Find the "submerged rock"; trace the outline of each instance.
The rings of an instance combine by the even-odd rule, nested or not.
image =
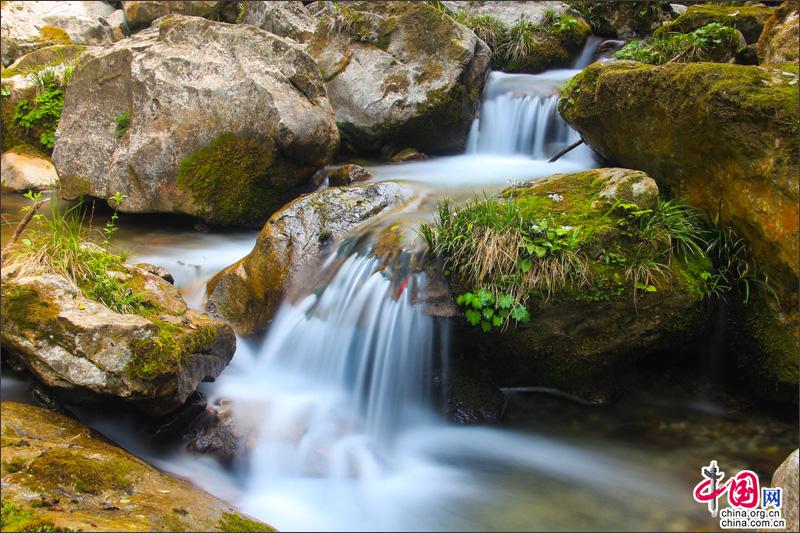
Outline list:
[[[793,62],[797,63],[800,53],[797,48],[800,41],[800,3],[796,0],[786,0],[773,13],[764,25],[764,28],[758,40],[757,49],[758,59],[761,64],[777,64]]]
[[[785,531],[796,531],[800,530],[800,521],[799,517],[800,511],[800,450],[794,450],[776,470],[772,478],[771,487],[783,487],[782,498],[782,515],[786,522],[786,526]]]
[[[272,212],[305,189],[317,168],[329,163],[338,149],[338,132],[315,61],[297,45],[247,24],[231,25],[193,17],[174,15],[160,19],[154,27],[105,49],[84,53],[67,89],[62,117],[57,131],[53,160],[62,180],[62,195],[70,199],[83,195],[107,198],[119,192],[127,197],[118,208],[126,212],[173,212],[197,216],[212,224],[261,226]]]
[[[244,14],[242,18],[242,22],[253,25],[276,35],[289,38],[299,42],[304,42],[313,35],[316,28],[317,21],[306,9],[302,1],[286,1],[258,0],[243,3]]]
[[[53,2],[9,1],[3,2],[0,12],[2,20],[0,24],[0,46],[2,50],[2,64],[8,65],[21,56],[36,49],[55,44],[64,45],[107,45],[118,39],[122,33],[118,26],[112,26],[109,20],[119,24],[119,17],[111,17],[115,12],[114,8],[106,3],[98,1],[73,1]]]
[[[409,161],[424,160],[428,158],[427,155],[415,149],[411,148],[406,148],[396,153],[391,157],[390,161],[396,163]]]
[[[0,185],[3,190],[22,192],[30,190],[41,191],[55,188],[59,185],[58,175],[49,157],[34,150],[25,150],[25,145],[20,145],[3,153],[0,159],[0,166],[2,174]]]
[[[321,10],[315,34],[308,42],[308,51],[318,62],[344,143],[354,150],[391,153],[407,145],[432,153],[458,152],[463,149],[470,124],[475,114],[489,63],[489,49],[471,31],[425,2],[350,2]]]
[[[329,188],[298,198],[273,215],[261,231],[253,249],[246,257],[217,274],[208,284],[208,309],[213,315],[225,318],[242,334],[251,334],[263,329],[277,308],[288,289],[318,264],[321,252],[342,236],[364,223],[401,204],[411,197],[411,189],[389,182],[383,182],[348,188]]]
[[[34,406],[6,401],[0,403],[2,445],[3,531],[273,531],[268,525],[243,516],[224,502],[184,481],[166,474],[140,460],[89,428],[65,416]]]
[[[189,309],[174,286],[159,277],[129,265],[126,272],[119,274],[130,278],[135,291],[148,301],[149,316],[118,313],[101,304],[82,295],[73,283],[60,275],[53,274],[16,278],[9,275],[3,277],[2,337],[3,347],[22,361],[35,377],[71,401],[103,401],[111,398],[131,403],[152,415],[162,415],[181,407],[202,380],[215,378],[227,365],[235,350],[235,337],[230,327],[211,319],[204,313]]]

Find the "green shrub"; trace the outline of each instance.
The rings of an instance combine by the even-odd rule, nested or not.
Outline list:
[[[60,81],[52,70],[47,69],[30,75],[37,88],[37,95],[31,100],[23,99],[18,102],[14,112],[13,119],[16,125],[22,128],[27,132],[34,132],[41,145],[48,150],[52,150],[54,143],[54,136],[62,113],[64,98],[64,82]]]
[[[56,531],[55,526],[53,522],[42,519],[38,514],[31,510],[25,510],[16,504],[6,499],[2,501],[0,510],[0,529],[3,531],[36,532],[49,532]]]

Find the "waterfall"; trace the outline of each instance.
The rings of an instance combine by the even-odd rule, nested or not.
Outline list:
[[[256,394],[258,407],[265,413],[255,468],[295,475],[313,474],[340,477],[367,475],[378,467],[380,460],[374,450],[379,446],[384,452],[392,447],[396,436],[403,428],[422,425],[435,420],[433,405],[433,377],[436,349],[441,347],[433,319],[413,301],[426,282],[422,274],[394,271],[373,255],[360,252],[348,256],[344,253],[331,255],[323,269],[335,272],[330,280],[297,301],[283,303],[259,352],[239,366],[239,375],[229,382],[221,379],[217,394],[253,407]],[[348,242],[340,250],[349,249]]]

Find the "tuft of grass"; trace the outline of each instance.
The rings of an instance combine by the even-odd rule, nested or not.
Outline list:
[[[614,58],[632,60],[650,64],[661,64],[677,62],[713,61],[714,57],[722,50],[731,49],[739,44],[738,33],[734,28],[713,22],[689,33],[670,33],[628,43],[614,54]]]
[[[130,112],[126,110],[116,117],[115,122],[115,131],[114,136],[118,139],[125,135],[130,125]]]
[[[120,279],[110,272],[124,272],[125,255],[109,253],[110,240],[116,229],[117,213],[112,214],[112,218],[102,230],[93,229],[90,222],[86,222],[86,207],[82,201],[62,212],[57,200],[51,200],[51,211],[49,217],[37,212],[21,240],[13,245],[4,264],[4,268],[20,277],[50,273],[60,274],[73,281],[84,294],[102,303],[114,311],[122,313],[141,313],[144,303],[141,297],[134,292],[129,282]],[[30,192],[25,195],[35,203],[42,199],[42,194]],[[120,195],[116,195],[117,205],[124,198]]]

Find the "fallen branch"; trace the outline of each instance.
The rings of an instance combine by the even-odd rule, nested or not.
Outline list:
[[[43,204],[50,200],[48,199],[50,198],[37,201],[36,203],[32,205],[16,228],[10,240],[2,250],[0,253],[0,265],[4,260],[7,253],[16,242],[24,230],[39,210]]]
[[[554,162],[560,158],[564,155],[583,143],[585,141],[581,137],[581,139],[563,149],[554,156],[548,160],[548,164]]]

